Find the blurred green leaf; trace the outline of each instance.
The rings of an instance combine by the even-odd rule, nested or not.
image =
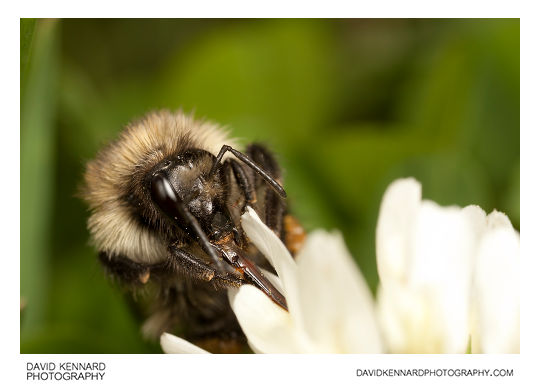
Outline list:
[[[61,136],[66,145],[66,150],[76,162],[81,163],[94,156],[99,148],[116,137],[122,128],[129,123],[155,107],[148,99],[146,94],[141,95],[140,90],[150,89],[149,83],[145,80],[138,79],[130,80],[125,83],[113,84],[105,90],[99,90],[82,68],[65,60],[61,76],[60,111]]]
[[[402,120],[410,125],[411,132],[430,140],[434,149],[441,147],[454,150],[457,164],[467,172],[471,167],[482,171],[483,190],[493,194],[483,196],[479,204],[489,211],[500,203],[502,193],[514,166],[514,162],[519,156],[519,20],[452,21],[448,26],[455,27],[445,38],[445,44],[439,43],[418,60],[416,74],[402,91],[403,95],[398,109]],[[455,193],[465,198],[463,189],[459,193],[448,189],[448,197]],[[479,198],[474,196],[469,198],[468,203]],[[440,176],[446,175],[440,170]]]
[[[515,228],[519,230],[520,226],[520,165],[518,161],[513,169],[512,174],[509,179],[507,188],[505,194],[504,199],[501,206],[496,209],[506,213],[512,221]]]
[[[189,49],[178,53],[168,66],[157,86],[156,99],[160,105],[175,109],[181,105],[187,111],[195,110],[199,116],[205,116],[234,128],[234,134],[243,138],[248,142],[259,140],[269,141],[281,147],[287,147],[291,142],[298,143],[313,135],[315,130],[324,128],[334,107],[335,85],[330,75],[333,67],[334,49],[328,33],[328,25],[315,20],[285,20],[240,22],[236,26],[223,29],[192,43]]]
[[[35,27],[35,19],[26,19],[22,18],[24,19],[20,19],[20,78],[20,86],[22,91],[25,91],[27,77],[28,67],[30,60],[31,49]]]
[[[391,181],[395,178],[413,176],[422,183],[422,196],[444,206],[453,205],[466,206],[470,204],[476,204],[486,208],[486,204],[492,201],[488,191],[489,179],[483,167],[474,160],[468,159],[459,152],[440,152],[411,159],[390,170],[385,180]]]
[[[339,197],[340,201],[328,200],[334,213],[339,214],[340,218],[347,222],[355,221],[363,216],[370,205],[374,189],[391,166],[398,164],[413,156],[431,149],[433,144],[425,139],[411,135],[406,131],[397,128],[393,130],[379,130],[378,126],[367,125],[346,130],[340,130],[340,136],[332,137],[325,139],[321,138],[316,152],[309,154],[312,179],[320,181],[319,185],[327,198]]]
[[[51,224],[50,220],[52,198],[54,194],[53,180],[54,176],[54,151],[55,129],[54,123],[57,91],[58,59],[58,33],[57,24],[53,21],[39,21],[36,26],[35,40],[29,70],[27,87],[21,106],[21,253],[21,296],[25,298],[27,305],[21,334],[39,327],[42,323],[49,303],[48,292],[49,263]]]
[[[486,28],[477,30],[475,35],[470,39],[469,54],[473,60],[474,81],[472,85],[474,89],[473,99],[470,104],[474,112],[469,118],[470,126],[468,131],[464,133],[459,147],[469,150],[476,160],[484,166],[486,174],[489,179],[490,189],[493,193],[493,199],[489,204],[488,210],[499,205],[503,199],[505,188],[510,182],[515,164],[519,157],[520,106],[519,77],[519,20],[515,19],[493,21],[487,24]]]
[[[463,32],[460,24],[457,33],[447,37],[448,41],[424,52],[422,57],[416,59],[414,71],[408,81],[400,91],[401,94],[396,108],[400,120],[409,124],[411,130],[432,141],[434,146],[454,143],[462,130],[468,130],[466,117],[470,104],[472,73],[468,62],[470,58],[465,51],[466,40],[460,39]]]

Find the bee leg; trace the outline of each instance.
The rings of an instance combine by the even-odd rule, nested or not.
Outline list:
[[[117,279],[123,284],[138,287],[136,286],[143,285],[148,281],[150,274],[150,267],[151,266],[136,262],[123,256],[113,256],[103,251],[99,253],[99,259],[102,265],[111,276]]]
[[[242,212],[244,211],[246,206],[256,202],[256,194],[252,183],[245,172],[240,165],[236,160],[229,159],[223,164],[229,167],[232,171],[237,182],[238,182],[239,186],[243,193],[245,198],[245,202],[243,207]]]
[[[259,176],[253,174],[253,178],[256,190],[260,195],[264,195],[264,206],[260,213],[264,214],[265,222],[283,241],[293,256],[300,250],[304,243],[306,235],[304,230],[295,218],[288,213],[285,203],[277,197],[273,191],[269,189]],[[272,154],[264,146],[257,144],[250,144],[247,149],[246,152],[251,159],[266,170],[272,176],[279,182],[281,175],[279,165]]]
[[[253,206],[257,200],[253,184],[251,178],[237,161],[233,159],[228,159],[223,164],[227,183],[230,187],[234,184],[230,171],[233,173],[234,179],[237,183],[242,195],[243,203],[239,209],[232,209],[226,206],[226,211],[229,213],[230,217],[234,224],[234,234],[235,240],[238,245],[244,245],[246,241],[246,237],[240,224],[240,217],[245,211],[248,205]],[[238,217],[232,216],[232,215],[231,211],[239,211]],[[234,199],[230,201],[234,203]]]
[[[265,222],[268,227],[273,230],[280,239],[283,239],[283,221],[286,208],[284,204],[280,199],[273,191],[267,190],[265,197]]]
[[[172,269],[176,272],[184,272],[208,282],[211,281],[216,285],[223,286],[235,286],[237,287],[243,284],[241,279],[231,274],[227,270],[221,271],[216,271],[206,263],[193,255],[189,252],[174,244],[169,246],[169,253],[168,270]]]
[[[220,151],[216,157],[216,159],[208,175],[211,176],[216,172],[223,157],[225,152],[229,151],[234,154],[237,158],[243,162],[248,166],[273,188],[276,193],[283,198],[286,198],[286,193],[281,184],[277,181],[263,168],[255,162],[250,159],[249,157],[233,148],[228,145],[223,145]]]
[[[246,151],[247,156],[251,159],[258,165],[266,171],[273,179],[278,180],[281,178],[281,172],[277,161],[273,155],[263,145],[257,144],[251,144],[247,146]]]
[[[270,228],[283,240],[283,221],[286,210],[286,204],[273,190],[269,190],[267,186],[258,175],[254,175],[255,189],[264,195],[264,212],[265,224]],[[278,182],[281,177],[281,172],[278,164],[275,158],[264,146],[257,144],[252,144],[247,147],[246,152],[251,159],[263,168]]]
[[[212,280],[215,275],[215,271],[206,264],[188,252],[174,245],[169,246],[170,259],[171,257],[170,264],[175,272],[182,271],[188,272],[198,278],[208,281]]]

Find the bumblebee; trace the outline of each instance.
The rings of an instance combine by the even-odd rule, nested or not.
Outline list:
[[[228,303],[226,288],[253,283],[282,308],[287,308],[285,299],[264,275],[261,269],[272,270],[271,266],[251,243],[241,228],[240,218],[247,206],[251,206],[270,229],[280,237],[294,255],[303,241],[303,231],[288,211],[285,192],[281,183],[281,171],[274,155],[263,145],[250,143],[242,153],[233,139],[228,138],[226,131],[212,123],[198,120],[181,112],[160,111],[151,113],[126,127],[117,139],[100,151],[95,159],[87,163],[81,195],[90,207],[88,225],[92,242],[99,252],[99,258],[108,273],[136,294],[139,308],[146,317],[142,332],[148,337],[157,337],[164,331],[173,332],[213,352],[240,352],[246,340]]]

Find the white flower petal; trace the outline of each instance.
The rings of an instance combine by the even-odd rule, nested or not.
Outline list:
[[[376,231],[376,250],[378,271],[382,282],[392,278],[404,280],[404,276],[406,272],[408,264],[408,253],[411,248],[410,243],[412,242],[411,225],[415,223],[417,214],[420,208],[421,194],[421,185],[414,179],[413,178],[395,180],[388,188],[385,193],[382,200]]]
[[[277,237],[275,233],[266,226],[260,219],[255,211],[251,208],[247,206],[247,210],[242,216],[242,227],[251,241],[264,256],[265,256],[276,271],[281,281],[287,300],[287,305],[290,312],[295,314],[298,310],[298,294],[296,274],[297,270],[297,266],[289,252],[281,240]]]
[[[464,216],[461,210],[456,207],[441,207],[430,201],[424,201],[419,211],[416,224],[411,225],[414,231],[413,247],[410,251],[409,270],[408,280],[414,284],[438,284],[442,281],[449,285],[455,285],[456,279],[466,283],[468,278],[461,275],[469,275],[472,267],[472,257],[474,253],[475,241],[472,235],[472,227],[469,221],[469,217]]]
[[[484,233],[486,229],[487,224],[486,215],[485,211],[476,205],[469,205],[461,210],[463,215],[468,221],[470,228],[472,231],[472,237],[475,242],[478,246],[478,242]]]
[[[487,218],[487,230],[481,241],[478,253],[474,281],[473,303],[474,309],[474,332],[473,351],[485,353],[519,353],[520,296],[519,291],[519,276],[520,248],[519,235],[513,228],[509,220],[504,214],[494,211]]]
[[[365,281],[348,251],[341,234],[322,231],[315,231],[309,235],[304,246],[297,256],[298,268],[298,275],[301,309],[305,328],[312,341],[316,344],[318,352],[353,353],[378,353],[382,351],[382,346],[376,324],[373,298]]]
[[[508,217],[504,213],[494,210],[487,217],[487,226],[489,230],[503,229],[509,232],[514,232],[513,227]]]
[[[167,333],[163,333],[160,338],[160,342],[162,349],[165,353],[172,354],[207,354],[210,353],[197,346],[181,338],[171,334]]]
[[[457,207],[441,207],[430,201],[420,201],[420,185],[412,179],[403,179],[391,184],[384,197],[377,229],[377,256],[381,285],[379,299],[379,314],[390,352],[424,352],[465,353],[469,337],[470,286],[477,236],[482,230],[481,214],[474,207],[464,211]]]
[[[273,273],[269,271],[264,269],[260,269],[263,274],[277,290],[283,294],[284,294],[283,286],[281,281],[279,277]]]
[[[414,263],[411,269],[410,280],[413,285],[413,289],[421,289],[433,317],[437,319],[428,333],[433,334],[432,341],[438,337],[441,342],[441,352],[448,353],[465,353],[469,342],[469,322],[471,281],[476,243],[473,226],[469,217],[456,207],[441,207],[429,201],[424,201],[421,208],[417,224],[414,257]]]
[[[301,341],[301,337],[292,319],[290,314],[277,305],[267,296],[261,291],[255,287],[250,285],[244,285],[237,289],[229,289],[229,295],[230,303],[249,342],[258,352],[269,353],[298,353],[305,352],[305,347]]]
[[[253,353],[258,354],[264,354],[264,352],[257,348],[255,344],[248,340],[248,344],[251,349],[252,349]]]
[[[377,310],[381,329],[387,347],[391,353],[437,353],[442,352],[441,343],[437,336],[433,337],[433,326],[432,321],[436,319],[428,303],[423,299],[425,295],[398,284],[388,284],[384,287],[380,286],[377,295]]]

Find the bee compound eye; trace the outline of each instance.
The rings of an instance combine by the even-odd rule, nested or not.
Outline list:
[[[180,218],[180,214],[178,207],[180,199],[167,178],[167,177],[160,173],[156,173],[152,178],[150,184],[150,195],[155,204],[168,216],[176,220]]]

